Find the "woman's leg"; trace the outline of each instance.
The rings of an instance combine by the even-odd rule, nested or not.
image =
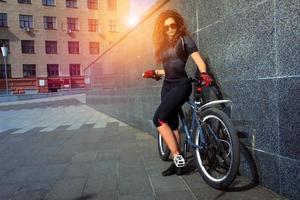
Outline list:
[[[180,134],[178,128],[177,130],[173,130],[173,132],[175,136],[177,142],[178,148],[180,151],[181,143],[181,139]]]
[[[180,154],[180,151],[178,147],[179,147],[177,137],[174,133],[170,127],[167,123],[162,123],[161,126],[157,127],[157,128],[159,132],[162,136],[167,145],[170,150],[173,157]]]
[[[179,155],[180,154],[180,150],[178,146],[177,140],[172,130],[176,130],[178,127],[178,109],[180,109],[182,105],[190,94],[191,92],[191,86],[190,84],[188,85],[183,85],[177,86],[171,89],[166,93],[163,96],[161,103],[157,109],[154,115],[153,122],[162,136],[173,156]],[[171,119],[169,124],[168,122],[168,118],[169,120],[171,116]],[[179,133],[178,135],[177,133],[178,137],[179,139]],[[173,120],[173,118],[175,119],[177,120]]]
[[[162,136],[164,140],[169,148],[172,154],[173,158],[178,155],[180,154],[180,146],[177,144],[180,144],[180,139],[178,130],[173,131],[167,123],[163,123],[162,125],[157,128],[159,132]],[[173,162],[167,169],[162,172],[162,176],[169,176],[175,174],[175,173],[180,176],[181,175],[183,174],[182,168],[180,167],[176,167],[176,166]]]

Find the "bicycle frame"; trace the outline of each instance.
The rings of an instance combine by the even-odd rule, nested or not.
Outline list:
[[[203,123],[201,119],[199,118],[198,113],[210,107],[213,107],[219,104],[222,104],[227,103],[232,105],[232,101],[228,100],[217,100],[209,102],[203,105],[199,107],[199,105],[201,105],[201,102],[197,102],[190,99],[187,101],[188,105],[192,108],[192,119],[190,128],[190,130],[188,125],[182,109],[180,110],[179,115],[182,125],[184,129],[186,139],[185,144],[185,153],[187,149],[187,145],[191,146],[191,147],[199,149],[202,153],[205,149],[206,144],[202,128],[202,123]],[[199,132],[200,130],[200,139],[201,143],[202,144],[198,145],[192,142],[192,137],[191,139],[192,131],[195,126],[200,127]],[[217,142],[219,143],[219,139],[214,132],[210,129],[210,131]]]

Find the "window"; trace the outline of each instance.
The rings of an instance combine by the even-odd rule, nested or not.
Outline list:
[[[0,79],[4,78],[5,79],[6,78],[5,73],[5,65],[4,64],[0,64]],[[11,65],[9,64],[6,65],[7,74],[7,78],[12,78],[11,73]]]
[[[7,14],[5,13],[0,13],[0,27],[7,27]]]
[[[45,41],[45,48],[46,54],[57,54],[57,41]]]
[[[69,41],[68,44],[69,54],[79,54],[79,42],[75,41]]]
[[[118,30],[118,21],[116,20],[109,20],[108,26],[110,31],[113,32],[117,32]]]
[[[71,64],[69,65],[70,69],[70,76],[80,76],[80,64]]]
[[[26,28],[24,27],[33,28],[33,16],[31,15],[19,15],[20,28]]]
[[[99,42],[90,42],[89,45],[89,50],[90,54],[99,54],[100,53]]]
[[[34,40],[21,40],[22,49],[22,53],[34,54]]]
[[[110,10],[116,10],[117,8],[117,0],[107,0],[107,8]]]
[[[67,24],[68,30],[69,30],[76,31],[74,30],[78,31],[79,29],[79,19],[77,18],[67,18]]]
[[[18,0],[18,3],[29,4],[31,4],[31,0]]]
[[[55,6],[55,0],[42,0],[44,6]]]
[[[78,0],[66,0],[66,7],[69,8],[78,8],[77,1]]]
[[[88,0],[87,2],[89,10],[90,9],[97,9],[98,7],[98,0]]]
[[[23,76],[24,78],[31,77],[35,77],[36,75],[36,65],[34,64],[23,64]]]
[[[59,76],[59,65],[57,64],[47,64],[47,69],[48,77],[57,76]]]
[[[44,16],[44,28],[46,29],[48,29],[52,30],[57,28],[56,23],[56,17],[46,16]]]
[[[4,39],[0,39],[0,47],[3,47],[3,45],[8,48],[8,53],[10,53],[9,40]]]
[[[96,32],[98,28],[98,20],[96,19],[88,19],[88,28],[90,32]]]

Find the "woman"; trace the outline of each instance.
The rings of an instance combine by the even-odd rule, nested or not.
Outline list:
[[[200,72],[200,77],[207,87],[211,84],[212,79],[206,72],[206,66],[200,55],[193,39],[189,36],[183,17],[175,10],[166,10],[160,14],[156,20],[153,34],[153,38],[155,51],[155,58],[156,64],[163,63],[163,69],[148,70],[143,73],[143,78],[153,78],[157,80],[161,79],[162,76],[165,76],[161,92],[161,103],[154,114],[153,122],[166,143],[172,154],[174,163],[166,170],[162,172],[162,176],[168,176],[173,174],[182,175],[182,168],[185,164],[185,161],[183,157],[180,153],[180,135],[178,129],[179,122],[178,118],[178,114],[181,107],[191,94],[192,86],[185,70],[185,65],[190,54],[192,58],[197,65]]]

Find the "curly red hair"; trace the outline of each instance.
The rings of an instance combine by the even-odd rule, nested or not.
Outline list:
[[[171,45],[174,46],[180,37],[185,35],[189,35],[184,19],[179,13],[177,10],[167,10],[163,12],[162,12],[157,18],[155,22],[153,34],[153,39],[155,54],[155,60],[157,64],[161,63],[160,53],[169,45],[166,35],[163,29],[164,27],[164,21],[169,18],[173,18],[178,26],[176,35],[175,35],[173,40],[171,41]]]

